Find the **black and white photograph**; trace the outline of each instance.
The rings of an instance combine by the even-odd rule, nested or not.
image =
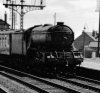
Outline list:
[[[100,93],[100,0],[0,0],[0,93]]]

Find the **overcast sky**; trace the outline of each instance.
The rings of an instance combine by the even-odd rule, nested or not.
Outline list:
[[[30,27],[34,25],[44,24],[47,23],[54,24],[54,15],[56,12],[56,20],[58,21],[65,22],[63,23],[71,27],[75,33],[75,37],[79,36],[81,34],[84,27],[85,26],[88,32],[89,31],[91,32],[94,28],[94,30],[98,30],[99,17],[99,13],[97,11],[96,13],[97,5],[97,0],[44,0],[46,1],[45,3],[46,7],[42,10],[35,10],[30,12],[26,14],[25,13],[24,20],[24,28],[26,28]],[[4,15],[4,10],[7,10],[8,15],[9,14],[9,10],[5,9],[3,5],[2,6],[2,1],[4,0],[0,0],[1,5],[0,6],[0,18],[3,19],[4,19],[3,13]],[[19,23],[19,22],[17,19],[17,28]],[[9,23],[11,22],[8,19]],[[32,0],[28,0],[30,1]],[[18,16],[17,18],[19,18]]]

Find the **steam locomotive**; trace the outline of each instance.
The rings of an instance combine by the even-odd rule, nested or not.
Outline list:
[[[74,70],[76,67],[76,66],[81,64],[83,60],[81,53],[73,50],[73,46],[72,44],[74,40],[74,33],[72,29],[68,26],[64,25],[62,22],[58,22],[57,25],[46,24],[44,25],[37,25],[23,31],[20,30],[16,31],[9,31],[0,33],[0,59],[6,61],[4,64],[19,68],[44,73],[51,73],[55,74],[60,73],[65,73],[65,72]]]

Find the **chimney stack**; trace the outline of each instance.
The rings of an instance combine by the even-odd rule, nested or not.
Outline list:
[[[7,24],[7,14],[5,10],[4,19]]]

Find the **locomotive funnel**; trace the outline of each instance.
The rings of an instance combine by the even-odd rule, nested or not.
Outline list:
[[[64,22],[57,22],[57,25],[64,25]]]

